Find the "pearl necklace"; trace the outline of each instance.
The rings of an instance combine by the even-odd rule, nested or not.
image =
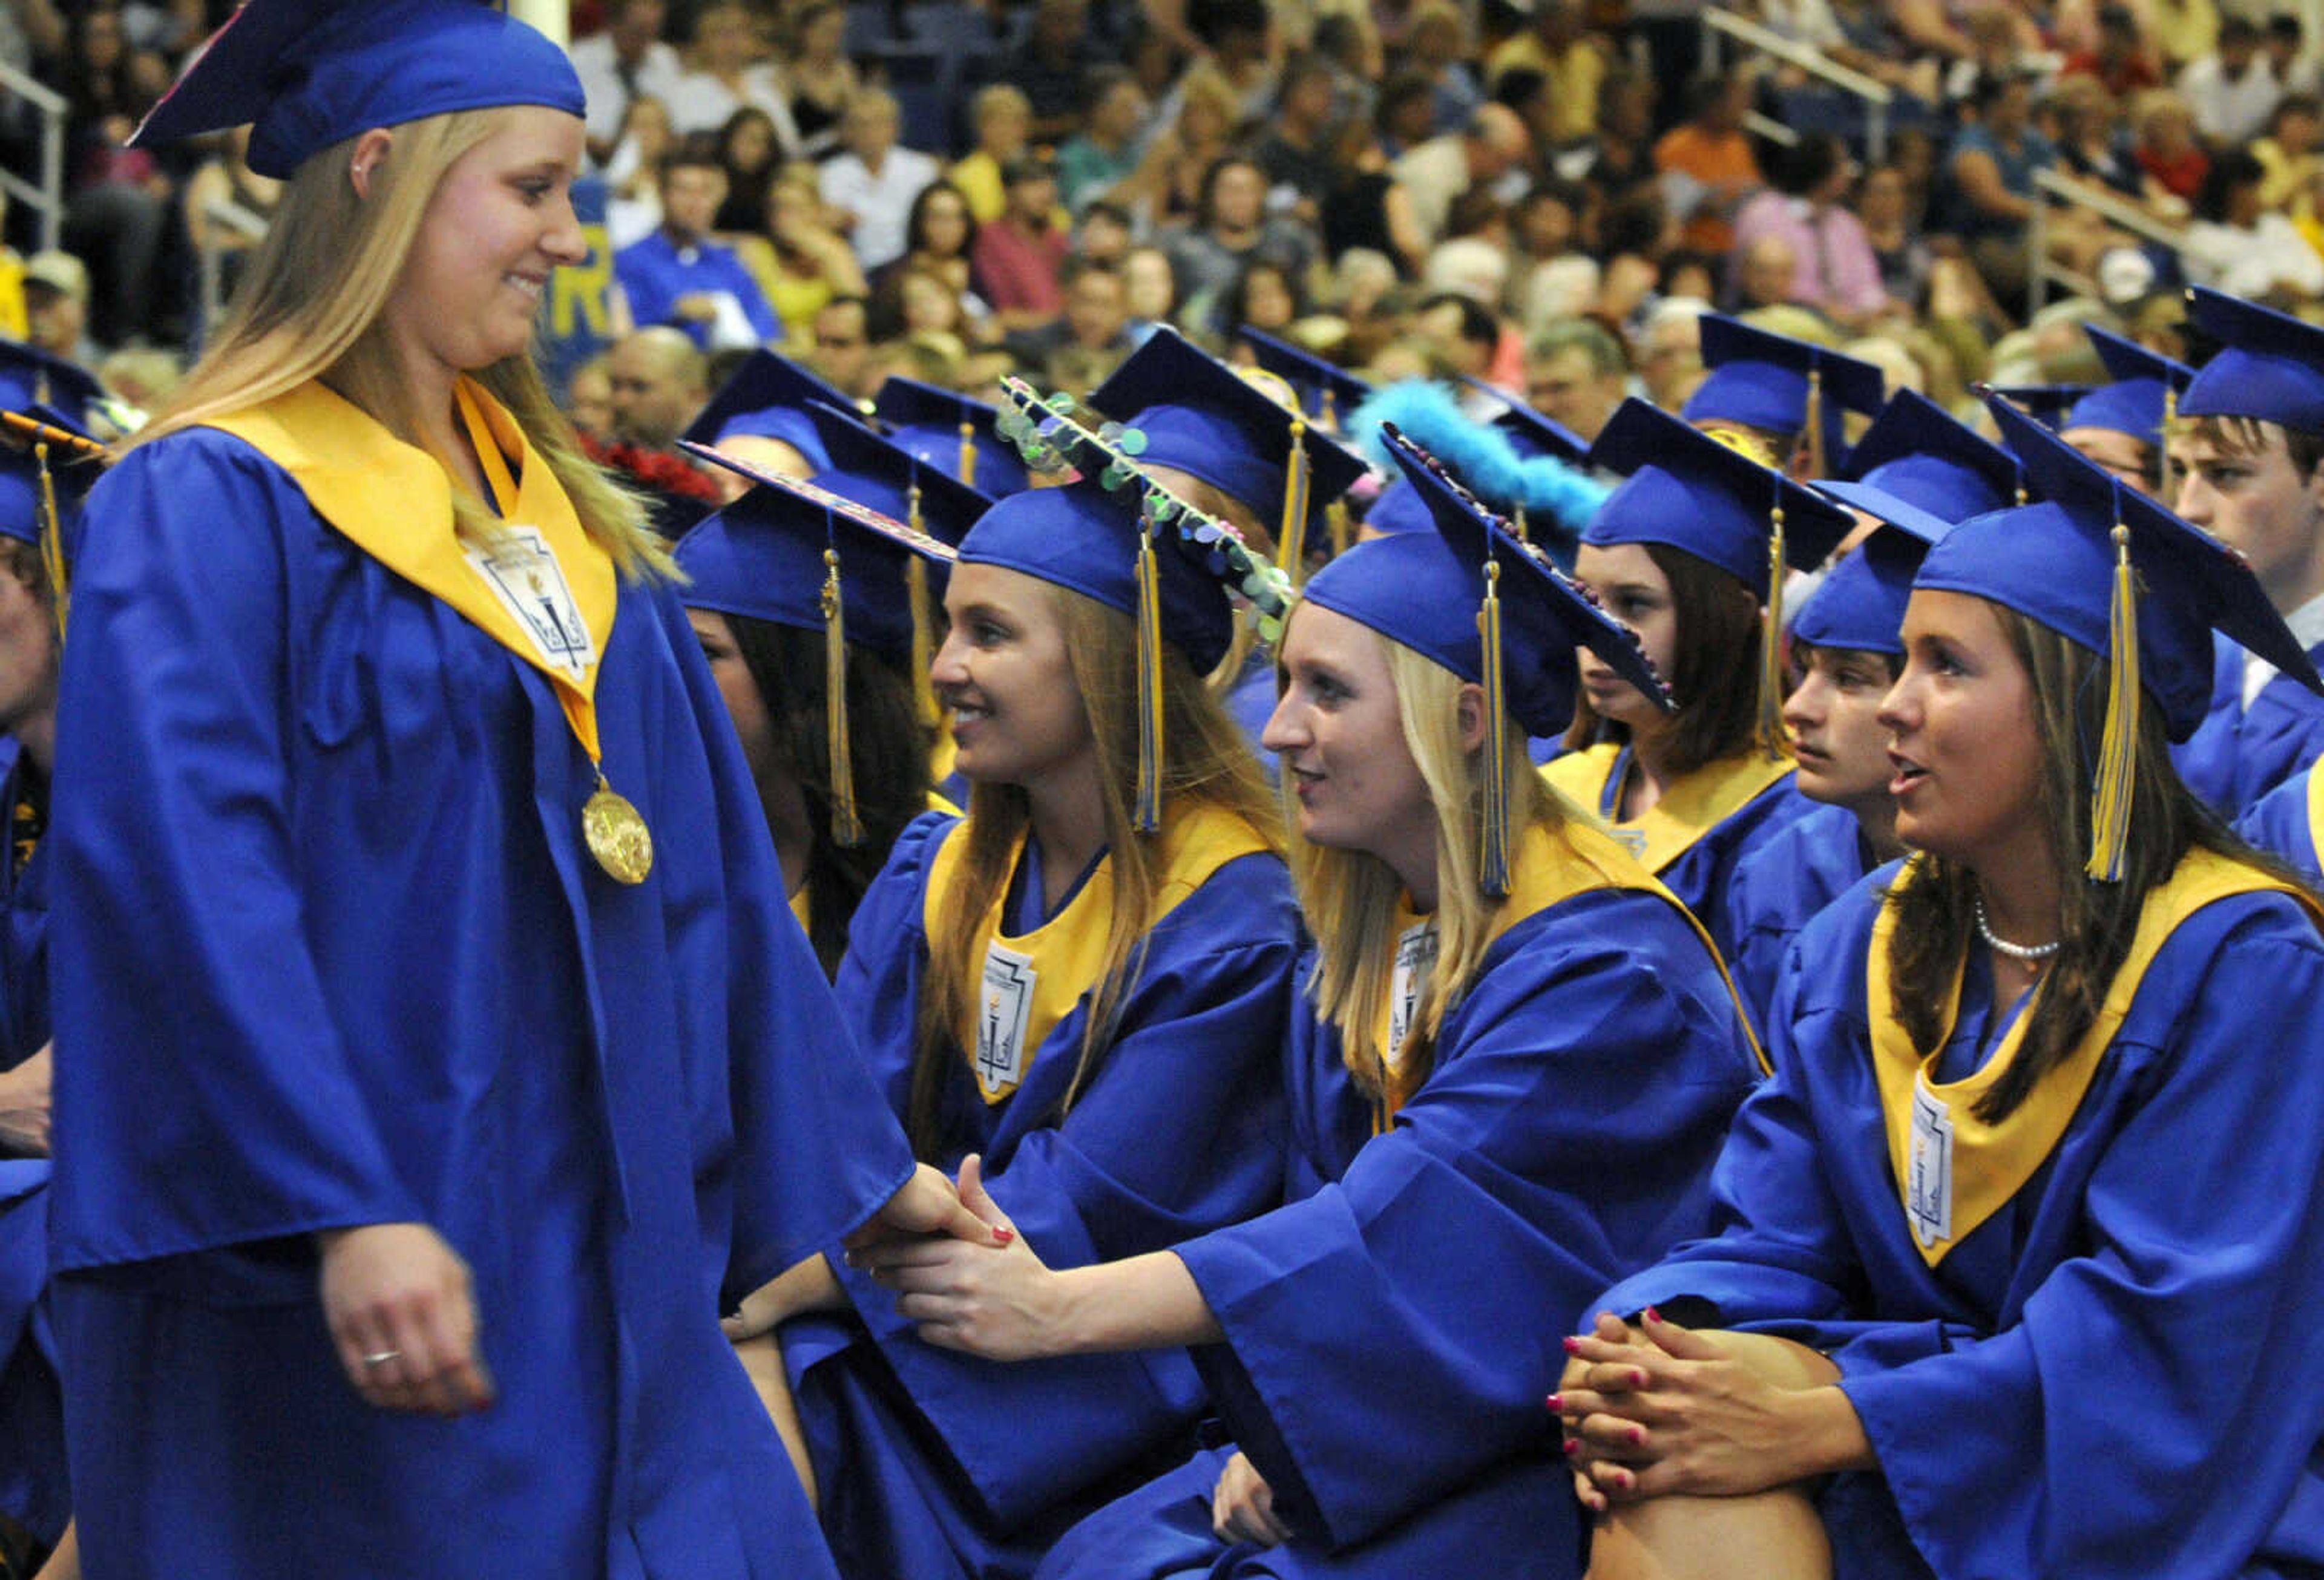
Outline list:
[[[1981,896],[1973,899],[1973,912],[1976,927],[1984,942],[1997,952],[2022,962],[2038,963],[2056,954],[2061,947],[2061,941],[2054,940],[2043,944],[2031,946],[2015,943],[1999,937],[1990,928]]]

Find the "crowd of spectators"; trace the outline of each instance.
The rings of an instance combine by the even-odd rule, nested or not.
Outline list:
[[[2324,124],[2315,39],[2293,0],[1732,0],[1731,9],[1885,85],[1895,96],[1877,133],[1860,101],[1802,69],[1721,45],[1695,6],[1640,0],[576,0],[571,50],[589,95],[588,143],[630,327],[676,329],[705,356],[706,383],[741,350],[778,344],[857,397],[894,372],[973,391],[1004,372],[1085,390],[1162,320],[1229,353],[1244,326],[1290,337],[1357,371],[1465,372],[1523,394],[1587,436],[1625,389],[1682,400],[1696,373],[1693,317],[1722,308],[1879,361],[1895,380],[1956,405],[1972,382],[2072,379],[2084,348],[2070,320],[2099,315],[2171,351],[2181,284],[2200,282],[2298,309],[2324,299]],[[147,398],[165,388],[264,225],[274,194],[227,139],[194,156],[125,148],[128,134],[231,0],[0,0],[0,58],[54,86],[69,101],[63,247],[39,251],[34,216],[17,206],[0,259],[0,330],[84,359]],[[0,95],[0,144],[20,174],[37,170],[38,124],[23,100]],[[2041,205],[2043,170],[2103,188],[2116,206]]]

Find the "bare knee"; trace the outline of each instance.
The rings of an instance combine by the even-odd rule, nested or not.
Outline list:
[[[1588,1580],[1830,1580],[1832,1572],[1829,1545],[1817,1513],[1803,1490],[1785,1488],[1747,1496],[1726,1498],[1670,1496],[1618,1507],[1594,1524]]]

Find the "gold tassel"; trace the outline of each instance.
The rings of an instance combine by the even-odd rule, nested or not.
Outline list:
[[[910,657],[916,711],[923,724],[939,728],[943,722],[943,711],[935,695],[932,683],[934,606],[925,561],[917,555],[907,556],[906,578],[911,623]],[[925,533],[921,491],[916,470],[908,497],[908,526],[916,533]]]
[[[833,840],[843,848],[853,848],[862,843],[863,834],[854,791],[846,692],[847,658],[839,556],[835,549],[825,548],[826,578],[820,596],[825,638],[826,741],[830,765]]]
[[[60,642],[65,630],[69,602],[69,578],[61,536],[61,521],[50,461],[48,443],[44,439],[33,446],[41,483],[41,551],[43,565],[51,590],[53,617]]]
[[[1511,521],[1514,536],[1522,543],[1530,543],[1529,528],[1525,507],[1521,502],[1514,507]]]
[[[1819,367],[1812,361],[1808,372],[1805,404],[1807,453],[1810,465],[1807,476],[1819,479],[1827,477],[1826,464],[1827,459],[1822,420],[1822,397]]]
[[[1305,536],[1308,507],[1309,480],[1305,422],[1295,417],[1290,423],[1290,445],[1282,515],[1277,537],[1277,565],[1297,583],[1304,581]]]
[[[1507,896],[1509,886],[1509,837],[1507,775],[1507,694],[1498,582],[1500,569],[1497,558],[1485,562],[1486,592],[1479,620],[1482,655],[1482,678],[1486,717],[1480,882],[1484,895],[1497,898]]]
[[[1340,428],[1335,408],[1335,392],[1327,381],[1320,391],[1319,422],[1326,431],[1337,433]]]
[[[1345,552],[1352,539],[1352,530],[1347,506],[1343,501],[1334,500],[1325,507],[1325,517],[1334,557]]]
[[[1763,745],[1771,756],[1784,756],[1786,737],[1782,721],[1783,688],[1782,657],[1783,629],[1783,592],[1786,559],[1784,514],[1780,503],[1770,509],[1769,565],[1761,642],[1758,705],[1758,730]]]
[[[975,472],[974,426],[973,421],[964,412],[958,429],[959,441],[957,475],[963,483],[973,487]]]
[[[2112,883],[2121,881],[2134,794],[2136,739],[2140,703],[2140,662],[2135,574],[2129,555],[2130,533],[2118,519],[2111,533],[2117,554],[2111,597],[2107,710],[2093,792],[2091,848],[2085,875],[2097,881]]]
[[[1139,749],[1134,826],[1140,834],[1157,832],[1161,822],[1163,739],[1162,651],[1158,566],[1153,538],[1153,522],[1149,513],[1143,521],[1135,568],[1137,593],[1137,662]]]
[[[2164,411],[2160,438],[2159,477],[2160,501],[2165,509],[2175,510],[2177,504],[2169,443],[2177,422],[2175,389],[2166,375],[2164,381]]]

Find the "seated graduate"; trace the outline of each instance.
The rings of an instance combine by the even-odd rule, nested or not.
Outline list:
[[[2190,324],[2224,345],[2196,376],[2181,400],[2171,443],[2180,484],[2176,510],[2248,557],[2261,584],[2312,661],[2324,662],[2324,327],[2200,287],[2190,292]],[[2172,755],[2189,786],[2226,817],[2235,818],[2324,753],[2324,702],[2255,655],[2221,643],[2209,712],[2193,737]]]
[[[1064,1539],[1039,1571],[1046,1577],[1575,1575],[1579,1520],[1539,1410],[1563,1359],[1538,1327],[1543,1316],[1589,1300],[1599,1270],[1638,1264],[1706,1223],[1708,1167],[1760,1065],[1706,936],[1662,885],[1533,773],[1524,738],[1571,707],[1580,646],[1652,697],[1662,688],[1631,637],[1415,449],[1398,448],[1433,524],[1355,546],[1313,577],[1287,622],[1284,695],[1267,730],[1286,768],[1301,896],[1314,933],[1286,1060],[1293,1140],[1283,1206],[1254,1220],[1120,1263],[1052,1271],[1027,1243],[977,1262],[911,1253],[864,1257],[932,1342],[1006,1358],[1190,1345],[1233,1438],[1093,1515]]]
[[[1005,497],[1031,486],[1025,463],[998,433],[999,409],[984,401],[914,379],[890,374],[874,396],[872,415],[887,428],[887,437],[921,461],[933,465],[991,499]]]
[[[836,989],[860,1045],[924,1161],[950,1169],[980,1153],[992,1195],[1046,1259],[1068,1266],[1148,1251],[1244,1217],[1278,1200],[1283,1143],[1280,1061],[1298,930],[1275,806],[1222,702],[1203,682],[1231,639],[1231,584],[1280,605],[1288,584],[1221,526],[1176,504],[1026,391],[1046,438],[1014,422],[1045,471],[1073,462],[1090,481],[1024,491],[995,504],[962,542],[945,595],[951,627],[933,669],[972,788],[965,819],[931,813],[908,829],[859,908]],[[1175,1353],[1004,1368],[925,1344],[883,1289],[839,1263],[836,1245],[762,1291],[729,1332],[739,1338],[785,1318],[779,1337],[827,1536],[843,1573],[864,1577],[1023,1575],[1067,1525],[1185,1453],[1204,1393],[1189,1361]]]
[[[1591,464],[1629,474],[1585,528],[1574,574],[1616,617],[1635,629],[1679,703],[1671,715],[1607,666],[1583,658],[1581,694],[1566,738],[1568,752],[1542,767],[1552,786],[1607,822],[1628,848],[1700,918],[1726,952],[1725,891],[1736,864],[1748,849],[1814,807],[1791,789],[1793,764],[1783,745],[1779,653],[1783,569],[1817,566],[1855,523],[1848,512],[1738,451],[1634,398],[1618,409],[1591,450]]]
[[[844,393],[797,362],[762,347],[747,356],[680,436],[687,444],[706,446],[747,464],[761,473],[806,478],[831,469],[833,463],[811,412],[817,404],[850,412],[856,409]],[[712,470],[725,501],[739,497],[751,485],[741,473]]]
[[[1157,484],[1179,500],[1234,527],[1245,542],[1292,578],[1303,579],[1310,556],[1332,546],[1326,510],[1366,472],[1364,460],[1305,420],[1292,386],[1261,369],[1235,370],[1200,350],[1167,325],[1157,328],[1088,399],[1094,411],[1136,430],[1143,439],[1137,464]],[[1273,663],[1246,622],[1210,677],[1254,749],[1275,700]]]
[[[1855,482],[1820,482],[1813,485],[1873,525],[1868,536],[1825,574],[1792,621],[1790,657],[1799,681],[1785,700],[1783,717],[1797,767],[1794,788],[1818,806],[1760,844],[1737,864],[1727,896],[1730,970],[1756,1024],[1762,1024],[1783,958],[1802,925],[1874,868],[1899,856],[1886,729],[1877,717],[1878,704],[1902,672],[1904,649],[1899,634],[1912,581],[1923,554],[1958,521],[2009,504],[2015,492],[2016,462],[1917,393],[1900,391],[1849,455]]]
[[[2061,437],[2090,461],[2122,482],[2172,504],[2176,491],[2170,475],[2164,436],[2172,424],[2176,401],[2195,377],[2195,369],[2087,322],[2081,326],[2112,381],[2086,393],[2063,412],[2055,427]]]
[[[1705,313],[1701,318],[1702,356],[1708,375],[1682,406],[1680,419],[1703,431],[1741,437],[1751,454],[1798,479],[1835,475],[1845,455],[1844,413],[1851,410],[1870,418],[1881,409],[1886,379],[1879,367],[1803,340],[1775,334],[1723,314]]]
[[[50,1548],[62,1548],[69,1517],[69,1489],[54,1341],[46,1307],[50,1095],[51,1080],[46,941],[49,863],[44,847],[57,703],[60,604],[78,501],[103,452],[60,412],[43,406],[29,416],[47,425],[35,437],[14,428],[0,436],[0,723],[16,749],[0,788],[9,838],[0,862],[0,1574],[32,1574]],[[66,1557],[55,1573],[69,1573],[75,1559]]]
[[[990,501],[859,428],[862,472],[825,471],[812,483],[755,473],[745,464],[705,448],[697,454],[752,477],[756,487],[692,528],[672,555],[687,579],[679,594],[731,718],[766,816],[792,907],[829,976],[844,955],[853,913],[905,826],[931,808],[933,728],[920,698],[927,641],[920,556],[895,540],[928,526],[936,543],[956,543]],[[905,493],[872,471],[928,472]]]
[[[1744,1105],[1715,1174],[1720,1229],[1603,1296],[1558,1396],[1583,1498],[1597,1511],[1593,1575],[2260,1575],[2299,1572],[2324,1541],[2324,1265],[2311,1252],[2324,1226],[2323,915],[2314,898],[2225,831],[2172,773],[2163,744],[2201,717],[2215,628],[2313,686],[2317,678],[2242,561],[2009,409],[1996,413],[2047,501],[1972,519],[1928,552],[1911,594],[1904,675],[1884,705],[1897,761],[1898,832],[1919,853],[1870,878],[1807,926],[1792,954],[1769,1029],[1775,1076]],[[2141,1401],[2133,1430],[2107,1404]]]

